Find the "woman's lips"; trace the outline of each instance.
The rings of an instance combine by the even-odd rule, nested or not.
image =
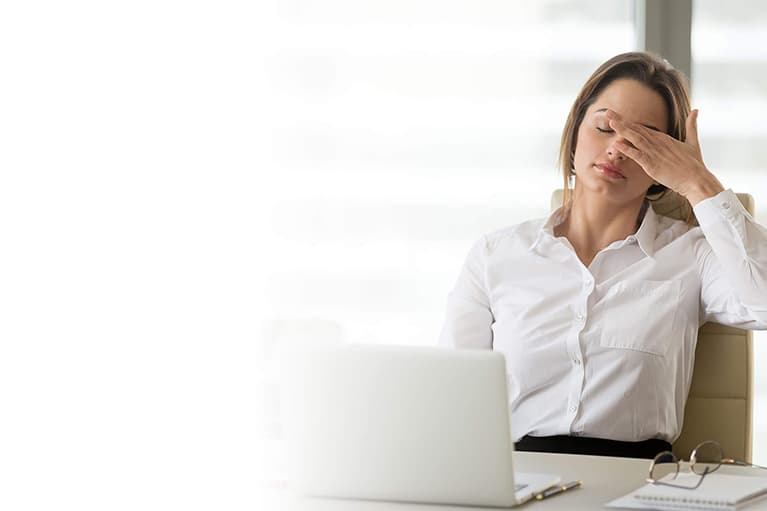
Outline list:
[[[608,177],[619,179],[626,179],[624,175],[618,170],[618,168],[613,166],[609,164],[602,163],[598,163],[593,166],[598,169],[597,170]]]

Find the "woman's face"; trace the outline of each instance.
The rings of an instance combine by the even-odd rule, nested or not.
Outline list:
[[[645,196],[646,191],[653,181],[636,162],[616,150],[615,141],[623,139],[610,128],[605,115],[607,108],[616,112],[627,122],[634,122],[662,132],[667,132],[668,115],[664,101],[659,94],[637,81],[630,79],[620,79],[613,82],[602,92],[588,109],[578,130],[574,161],[576,176],[576,189],[580,193],[587,192],[599,194],[612,202],[621,203],[633,201]]]

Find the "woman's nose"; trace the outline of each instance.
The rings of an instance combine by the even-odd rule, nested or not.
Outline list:
[[[612,159],[623,160],[625,159],[625,155],[616,148],[616,142],[620,141],[625,143],[626,142],[624,138],[616,135],[611,141],[609,147],[608,145],[607,153]]]

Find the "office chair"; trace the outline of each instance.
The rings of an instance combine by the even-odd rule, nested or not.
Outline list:
[[[705,440],[715,440],[720,443],[726,456],[750,463],[752,459],[753,361],[752,332],[713,323],[706,323],[699,329],[691,387],[685,409],[683,428],[681,434],[671,447],[679,459],[686,459],[697,444]],[[679,196],[670,195],[652,205],[656,213],[678,219],[683,212],[679,207]],[[738,193],[738,198],[749,213],[754,214],[754,200],[751,195]],[[562,190],[557,190],[552,195],[550,208],[555,209],[562,205]]]

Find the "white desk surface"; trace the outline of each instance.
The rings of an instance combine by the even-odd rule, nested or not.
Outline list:
[[[592,456],[522,452],[516,452],[514,456],[515,471],[554,473],[560,475],[563,481],[583,480],[583,487],[540,501],[531,501],[518,508],[534,510],[567,510],[606,509],[605,504],[643,485],[649,466],[649,460]],[[494,508],[475,508],[460,506],[432,505],[300,497],[285,489],[262,489],[259,510],[312,511],[432,511],[482,509],[486,510]],[[767,478],[767,471],[758,469],[723,466],[719,471]],[[767,498],[748,507],[748,511],[767,510]]]

